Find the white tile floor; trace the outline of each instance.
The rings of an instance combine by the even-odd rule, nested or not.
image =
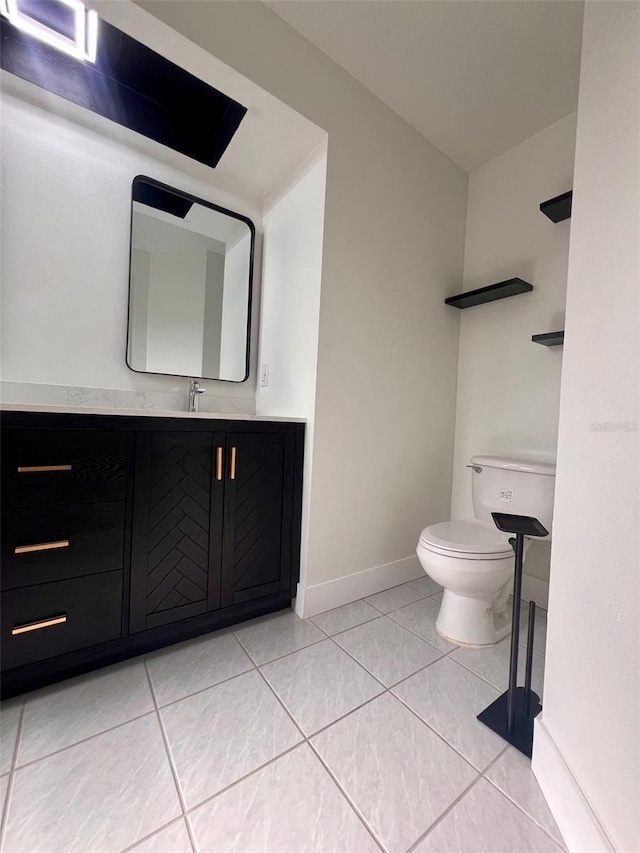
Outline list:
[[[441,594],[426,577],[307,620],[285,611],[33,693],[1,705],[2,853],[108,853],[132,849],[139,853],[377,853],[557,853],[563,849],[560,835],[525,758],[474,719],[507,685],[508,641],[486,650],[457,649],[442,641],[433,630]],[[544,652],[544,614],[539,617],[536,650]],[[536,653],[534,684],[541,686],[544,658]]]

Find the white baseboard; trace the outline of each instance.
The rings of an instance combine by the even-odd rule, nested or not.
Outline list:
[[[307,618],[420,577],[424,576],[424,571],[420,565],[416,555],[352,574],[309,586],[297,585],[295,612],[302,618]]]
[[[615,853],[615,849],[593,811],[544,724],[543,715],[535,720],[535,727],[532,766],[533,771],[565,842],[569,853]]]
[[[543,580],[528,574],[524,571],[522,581],[522,599],[526,601],[535,601],[538,606],[548,611],[549,589],[549,581]]]

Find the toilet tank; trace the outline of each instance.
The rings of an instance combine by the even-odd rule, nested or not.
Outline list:
[[[471,465],[476,466],[472,471],[472,498],[475,518],[492,523],[491,511],[536,517],[551,534],[553,513],[555,481],[555,464],[528,459],[478,455],[471,458]]]

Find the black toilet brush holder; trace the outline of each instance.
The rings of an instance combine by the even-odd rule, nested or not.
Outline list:
[[[549,533],[536,518],[503,513],[492,513],[493,520],[500,531],[515,534],[515,539],[509,539],[515,551],[515,559],[509,679],[509,689],[478,715],[477,719],[528,757],[532,756],[534,719],[542,709],[540,698],[531,688],[536,604],[529,601],[525,680],[524,687],[517,687],[522,580],[524,556],[524,537],[545,537]]]

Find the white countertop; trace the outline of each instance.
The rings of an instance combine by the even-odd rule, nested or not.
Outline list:
[[[32,404],[20,404],[0,403],[0,411],[76,414],[149,417],[181,418],[213,420],[254,421],[260,422],[293,423],[306,423],[306,418],[300,418],[277,416],[270,416],[240,413],[191,412],[148,409],[76,407]]]

